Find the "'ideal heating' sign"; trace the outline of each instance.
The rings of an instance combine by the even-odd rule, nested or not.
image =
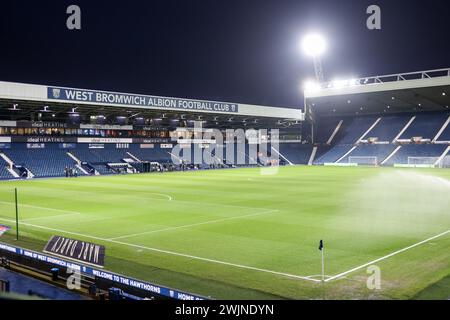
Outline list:
[[[92,243],[77,240],[60,236],[53,236],[48,242],[44,249],[44,252],[55,255],[67,258],[88,264],[99,267],[104,267],[105,248],[104,246]]]

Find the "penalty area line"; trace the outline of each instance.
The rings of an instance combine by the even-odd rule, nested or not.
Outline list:
[[[178,226],[170,227],[159,229],[138,233],[120,236],[107,239],[110,240],[115,240],[133,237],[152,234],[157,233],[182,229],[214,223],[223,222],[231,220],[248,218],[250,217],[264,215],[272,213],[279,212],[279,210],[269,210],[267,211],[244,215],[230,217],[213,220],[206,221],[197,223]]]
[[[233,263],[207,258],[171,251],[155,248],[113,240],[108,239],[90,235],[53,228],[22,222],[21,224],[26,226],[69,234],[98,240],[112,243],[151,251],[176,256],[187,258],[193,260],[197,260],[217,264],[235,267],[237,268],[255,271],[272,274],[289,278],[305,280],[318,283],[322,281],[302,276],[260,268]],[[15,222],[15,220],[0,218],[0,220],[11,222]]]
[[[326,279],[325,282],[328,282],[342,277],[348,274],[369,266],[373,264],[387,259],[391,257],[411,249],[438,238],[450,233],[450,229],[448,230],[443,232],[439,234],[414,244],[404,248],[391,253],[387,255],[377,259],[351,269],[342,273],[333,276]]]

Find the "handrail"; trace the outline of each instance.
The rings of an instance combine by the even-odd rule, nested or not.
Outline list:
[[[351,86],[367,85],[380,84],[388,82],[394,82],[411,80],[424,79],[428,79],[440,77],[450,77],[450,68],[446,68],[442,69],[437,69],[424,71],[403,73],[392,74],[386,75],[358,78],[347,80],[340,80],[330,81],[319,84],[320,88],[346,87]]]

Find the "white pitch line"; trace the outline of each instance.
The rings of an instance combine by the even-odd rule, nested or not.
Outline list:
[[[73,213],[69,214],[65,214],[49,216],[39,217],[24,219],[19,220],[22,222],[25,222],[39,220],[47,219],[58,218],[70,216],[77,215],[77,216],[82,214],[80,213]]]
[[[152,193],[146,192],[147,194],[156,195],[163,196],[167,198],[169,200],[167,201],[172,201],[173,199],[173,197],[167,194],[161,193]]]
[[[53,208],[49,207],[44,207],[31,205],[23,204],[19,204],[19,208],[21,206],[34,208],[52,211],[63,212],[67,213],[65,214],[48,216],[38,217],[32,218],[20,219],[21,222],[33,221],[35,220],[48,219],[61,217],[65,217],[75,215],[88,215],[89,217],[89,214],[75,211],[71,211],[60,209]],[[111,219],[111,217],[99,217],[101,218],[96,218],[85,221],[87,222],[91,222],[103,220]],[[10,202],[0,201],[0,203],[7,204],[14,204],[14,202]]]
[[[245,215],[224,218],[213,220],[197,223],[172,227],[161,229],[154,230],[138,233],[121,236],[112,238],[109,238],[109,240],[115,240],[133,237],[142,235],[146,235],[156,233],[167,231],[169,231],[186,228],[203,225],[221,222],[230,220],[248,218],[246,217],[258,216],[268,214],[274,212],[279,212],[279,210],[268,210],[268,211],[256,213]]]
[[[371,265],[378,262],[389,258],[393,256],[423,244],[435,239],[443,236],[450,233],[450,229],[446,231],[434,236],[414,244],[394,252],[389,254],[385,256],[369,262],[360,266],[354,268],[326,279],[325,282],[329,282],[330,281],[341,277],[353,272]]]
[[[312,279],[307,277],[281,272],[274,271],[270,270],[237,264],[218,260],[200,257],[176,252],[160,249],[133,244],[89,235],[53,228],[21,222],[23,226],[24,225],[36,228],[54,231],[98,240],[117,244],[151,251],[177,256],[187,258],[189,259],[203,261],[218,264],[230,266],[238,268],[273,274],[290,278],[299,279],[315,282],[321,282],[320,280]],[[0,220],[11,222],[15,222],[15,220],[0,218]]]
[[[321,277],[320,278],[321,281],[322,275],[311,275],[309,276],[304,277],[306,278],[313,279],[317,277]],[[328,278],[332,276],[326,275],[325,274],[325,278]]]
[[[39,209],[48,210],[54,211],[67,213],[72,214],[83,214],[83,213],[75,211],[71,211],[67,210],[52,208],[48,207],[44,207],[32,205],[25,204],[19,203],[18,206],[21,207],[27,207]],[[15,204],[15,202],[12,202],[0,201],[0,203],[7,204]]]

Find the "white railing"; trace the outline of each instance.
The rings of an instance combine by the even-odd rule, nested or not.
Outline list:
[[[450,68],[443,69],[439,69],[416,72],[402,73],[386,75],[369,77],[359,78],[344,80],[338,80],[326,82],[320,84],[320,88],[346,87],[351,86],[369,85],[386,83],[391,82],[395,82],[408,80],[427,79],[435,78],[440,77],[450,77]]]

